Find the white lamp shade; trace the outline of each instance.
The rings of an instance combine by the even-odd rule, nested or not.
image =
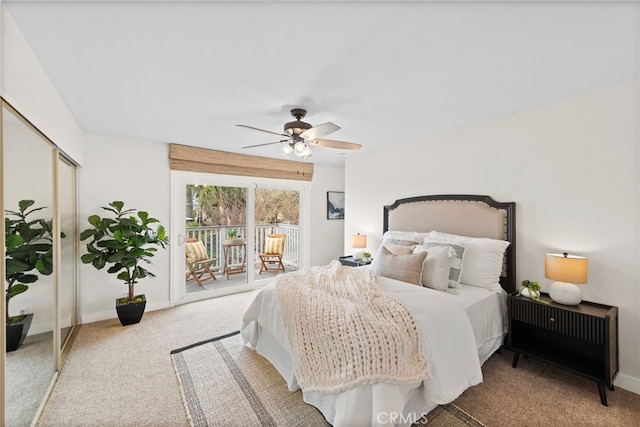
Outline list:
[[[367,235],[357,234],[356,235],[352,235],[352,247],[355,248],[366,248],[367,239]]]
[[[546,254],[545,259],[545,277],[549,279],[568,283],[579,284],[583,284],[587,283],[588,271],[588,262],[586,257],[569,255],[565,253],[563,254]]]

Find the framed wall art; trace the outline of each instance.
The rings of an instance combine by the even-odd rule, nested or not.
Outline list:
[[[344,219],[345,201],[345,197],[344,192],[339,192],[327,191],[327,219]]]

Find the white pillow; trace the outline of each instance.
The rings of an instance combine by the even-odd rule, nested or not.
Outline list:
[[[383,241],[393,240],[396,241],[403,241],[421,244],[426,236],[427,238],[429,233],[422,232],[404,231],[386,231],[383,235]]]
[[[414,247],[413,253],[427,252],[427,256],[423,262],[422,277],[421,282],[423,286],[442,291],[446,291],[449,286],[449,279],[452,260],[455,256],[455,251],[449,246],[433,246],[419,245]]]
[[[441,241],[464,245],[465,251],[463,265],[463,269],[460,282],[464,284],[483,287],[497,291],[502,289],[499,283],[500,276],[503,269],[504,252],[511,242],[501,240],[486,238],[478,238],[434,231],[431,231],[427,239],[434,239]]]
[[[422,245],[429,253],[431,252],[430,248],[446,247],[453,256],[450,257],[450,265],[448,279],[448,286],[451,288],[460,288],[460,281],[463,271],[463,263],[465,255],[465,247],[463,246],[447,242],[441,242],[427,237]]]

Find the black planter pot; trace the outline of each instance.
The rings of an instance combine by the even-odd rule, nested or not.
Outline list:
[[[142,297],[142,301],[130,303],[126,302],[120,302],[123,300],[119,298],[116,300],[116,310],[120,321],[122,326],[124,326],[139,323],[144,313],[146,305],[146,300],[145,295],[139,295],[134,298]]]
[[[6,325],[6,352],[14,351],[20,347],[26,337],[32,322],[33,315],[32,313],[26,315],[23,319],[15,323],[11,323]]]

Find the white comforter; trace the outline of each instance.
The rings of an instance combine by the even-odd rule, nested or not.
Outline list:
[[[436,406],[453,401],[467,388],[483,381],[473,330],[464,309],[455,300],[454,295],[400,282],[380,280],[379,284],[381,288],[406,306],[414,317],[421,335],[421,347],[430,369],[426,379],[414,384],[394,384],[378,383],[360,386],[338,393],[303,392],[304,401],[318,408],[329,422],[336,426],[360,426],[409,425]],[[244,315],[241,333],[246,346],[255,350],[269,360],[281,374],[292,391],[300,388],[297,383],[283,326],[274,282],[270,283],[258,294]]]

